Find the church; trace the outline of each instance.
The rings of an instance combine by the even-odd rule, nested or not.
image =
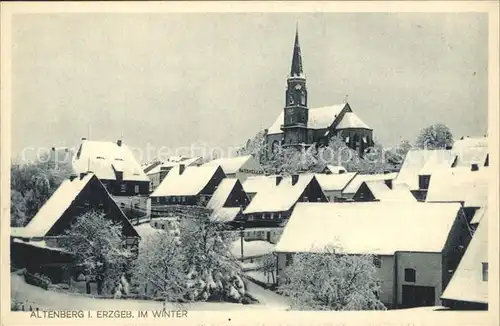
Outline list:
[[[347,101],[343,103],[319,108],[309,108],[306,80],[303,70],[301,51],[299,41],[298,29],[297,28],[295,38],[290,74],[287,79],[287,86],[285,94],[285,104],[284,108],[275,121],[265,132],[265,147],[264,160],[271,159],[278,149],[280,145],[285,148],[287,147],[306,148],[314,144],[319,147],[326,145],[333,136],[341,137],[348,147],[356,150],[361,156],[366,149],[373,146],[373,129],[364,123],[352,110]]]

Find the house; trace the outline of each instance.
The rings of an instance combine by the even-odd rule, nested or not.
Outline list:
[[[336,136],[342,138],[346,145],[362,155],[366,149],[373,146],[373,130],[356,115],[345,99],[344,103],[317,108],[309,108],[308,99],[308,91],[302,64],[302,56],[297,29],[296,32],[290,72],[287,78],[284,106],[272,125],[265,130],[264,159],[269,160],[275,155],[280,146],[300,148],[305,147],[327,145],[332,137]]]
[[[220,166],[228,178],[237,178],[243,183],[249,176],[256,175],[264,175],[264,170],[258,161],[251,155],[247,155],[245,156],[234,157],[228,158],[220,158],[207,162],[202,166]]]
[[[116,196],[136,196],[140,195],[147,196],[150,192],[150,181],[135,158],[131,150],[120,140],[116,142],[92,141],[82,137],[82,142],[73,158],[72,165],[74,170],[77,174],[87,172],[91,172],[95,174],[106,188],[111,195]]]
[[[64,265],[70,264],[69,255],[58,244],[58,240],[75,220],[79,216],[86,212],[93,210],[105,212],[105,217],[122,224],[123,230],[124,246],[132,248],[135,252],[138,248],[139,235],[118,205],[115,202],[94,173],[82,173],[78,175],[73,175],[62,183],[48,200],[40,209],[30,222],[24,228],[15,228],[11,236],[13,240],[11,251],[11,258],[14,265],[24,267],[33,272],[41,272],[57,281],[63,278]],[[57,261],[49,260],[52,258]]]
[[[394,173],[372,174],[356,174],[351,180],[345,187],[342,191],[342,197],[347,199],[351,199],[358,190],[362,183],[368,181],[381,180],[385,182],[391,188],[393,180],[397,177],[398,173],[392,172]]]
[[[288,176],[275,176],[275,185],[257,193],[248,206],[244,211],[245,227],[278,227],[284,224],[290,215],[296,203],[301,202],[327,202],[326,196],[323,192],[316,178],[313,174],[290,175]]]
[[[457,167],[435,172],[430,180],[429,189],[427,193],[426,202],[457,202],[463,205],[465,213],[469,222],[471,222],[474,216],[480,208],[484,209],[487,203],[489,181],[491,178],[491,172],[488,167],[477,168]]]
[[[335,246],[337,254],[366,255],[373,255],[381,290],[378,297],[388,308],[440,305],[440,297],[459,261],[471,237],[461,206],[457,203],[427,203],[413,202],[381,201],[375,202],[332,203],[301,203],[297,204],[276,247],[278,283],[283,276],[284,269],[292,262],[294,253],[322,253],[326,246]]]
[[[342,198],[342,192],[346,187],[353,179],[357,173],[353,172],[339,172],[341,173],[319,174],[314,174],[321,187],[323,191],[327,197],[329,201],[333,202]]]
[[[242,183],[245,191],[251,200],[253,199],[258,192],[264,191],[276,185],[276,176],[253,176],[248,178]]]
[[[454,309],[466,310],[470,309],[479,310],[488,310],[488,225],[486,217],[479,225],[466,251],[443,294],[441,297],[444,306]]]
[[[409,187],[404,184],[397,184],[392,186],[392,188],[389,187],[384,180],[372,180],[363,182],[353,197],[353,201],[397,201],[416,202],[416,198],[411,194]]]
[[[470,167],[474,164],[480,167],[487,167],[489,164],[488,137],[463,137],[459,140],[455,141],[452,147],[452,150],[455,156],[454,161],[452,165],[454,167]]]
[[[247,241],[238,239],[231,244],[230,251],[232,255],[236,258],[247,278],[266,287],[275,284],[276,280],[276,271],[267,269],[265,267],[265,261],[267,257],[272,257],[272,253],[274,248],[274,244],[263,240]]]
[[[400,170],[394,181],[394,184],[406,184],[415,197],[419,200],[424,201],[426,196],[431,176],[434,172],[443,169],[451,168],[456,155],[450,150],[441,150],[437,149],[433,150],[421,149],[417,150],[410,150],[406,155]]]
[[[245,241],[265,241],[273,244],[277,243],[283,231],[283,227],[273,227],[263,228],[265,227],[260,228],[250,228],[242,230]]]
[[[209,201],[220,183],[226,177],[220,166],[192,166],[186,167],[183,163],[173,167],[153,193],[150,196],[152,203],[152,210],[161,205],[200,205],[205,206]]]
[[[151,190],[154,191],[163,180],[167,174],[173,167],[178,165],[183,164],[187,167],[190,166],[197,166],[201,164],[202,158],[200,157],[188,158],[186,157],[174,158],[170,157],[167,161],[156,161],[144,167],[144,171],[150,180],[151,182]]]
[[[225,178],[220,183],[210,200],[207,204],[207,208],[212,209],[212,217],[218,221],[232,224],[233,223],[238,223],[238,219],[242,218],[242,210],[249,204],[250,200],[246,194],[239,180],[235,178]]]

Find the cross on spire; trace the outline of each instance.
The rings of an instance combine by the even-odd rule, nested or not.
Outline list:
[[[302,76],[303,72],[301,53],[301,51],[299,42],[298,21],[296,24],[296,33],[295,37],[293,54],[292,61],[290,76]]]

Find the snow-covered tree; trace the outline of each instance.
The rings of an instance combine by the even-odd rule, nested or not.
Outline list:
[[[422,129],[417,139],[415,144],[417,148],[426,149],[444,149],[449,146],[452,146],[454,142],[453,136],[449,128],[445,124],[438,123]]]
[[[335,247],[327,247],[323,253],[297,253],[293,255],[292,263],[285,268],[282,283],[279,287],[279,291],[290,298],[293,309],[302,310],[385,310],[384,304],[377,298],[380,290],[376,276],[376,269],[373,263],[373,257],[369,255],[345,255],[335,254]]]
[[[319,149],[319,160],[325,165],[329,164],[342,166],[346,168],[347,171],[363,173],[367,174],[380,173],[390,169],[390,165],[388,164],[384,149],[380,145],[376,144],[365,152],[363,157],[359,156],[358,152],[348,147],[342,139],[343,138],[335,136],[330,139],[329,145]]]
[[[155,297],[160,297],[169,302],[176,302],[182,300],[187,292],[187,288],[184,269],[184,261],[177,237],[166,232],[158,232],[143,239],[140,244],[138,258],[134,261],[132,271],[134,285],[138,286],[140,291],[146,294],[151,294]]]
[[[104,213],[97,211],[89,211],[76,218],[76,220],[59,240],[59,245],[74,254],[76,265],[80,267],[87,278],[96,280],[98,285],[98,294],[102,293],[115,294],[116,289],[119,285],[130,261],[133,256],[132,252],[128,249],[123,248],[122,243],[122,225],[114,222],[105,217]]]
[[[261,262],[261,268],[264,273],[268,276],[268,284],[270,280],[274,285],[276,282],[276,275],[277,263],[276,258],[273,253],[265,255]]]
[[[30,163],[22,164],[12,164],[11,169],[11,226],[25,226],[60,185],[64,179],[68,178],[72,171],[71,166],[69,162],[61,162],[56,165],[46,157],[42,157],[40,160]]]
[[[235,239],[234,235],[226,230],[224,225],[211,220],[208,213],[206,216],[201,216],[195,219],[186,219],[181,223],[180,242],[186,265],[186,273],[188,291],[186,296],[191,300],[228,300],[238,302],[242,300],[245,295],[246,291],[245,285],[241,277],[241,270],[235,259],[230,252],[230,245]]]
[[[237,156],[251,155],[258,159],[260,156],[265,147],[265,132],[263,131],[259,131],[252,139],[248,139],[245,145],[241,148],[237,150]]]

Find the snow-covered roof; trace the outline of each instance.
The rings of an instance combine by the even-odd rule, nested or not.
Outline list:
[[[31,246],[39,248],[53,250],[51,251],[65,252],[67,253],[68,251],[64,249],[50,246],[47,244],[45,240],[37,241],[24,241],[20,239],[14,239],[14,242]]]
[[[447,151],[437,150],[425,150],[418,149],[416,150],[410,150],[406,155],[397,177],[394,181],[394,183],[399,184],[403,183],[408,185],[411,190],[419,190],[419,175],[422,173],[434,172],[437,168],[438,171],[442,167],[447,164],[450,155]],[[449,166],[450,168],[453,161],[452,158]]]
[[[180,161],[166,161],[162,162],[158,165],[151,169],[147,172],[148,175],[151,174],[159,173],[162,169],[167,168],[171,168],[182,164],[186,166],[195,166],[201,159],[201,157],[195,157],[193,158],[186,158]]]
[[[308,118],[307,127],[311,129],[324,129],[330,127],[333,123],[337,117],[347,104],[345,103],[317,108],[309,109],[308,114]],[[268,134],[277,134],[282,133],[281,127],[284,123],[284,110],[278,116],[275,121],[268,130]]]
[[[216,190],[207,204],[207,208],[214,210],[221,208],[224,204],[238,181],[238,179],[224,178],[219,184]]]
[[[470,168],[461,167],[446,169],[434,172],[431,178],[427,194],[426,201],[431,202],[468,202],[466,205],[481,203],[486,201],[488,181],[491,177],[489,172],[489,168],[482,167],[477,171],[471,171]]]
[[[465,253],[452,277],[441,298],[443,299],[481,303],[488,303],[488,282],[482,280],[482,263],[488,263],[488,234],[487,219],[484,219],[479,225],[470,242]]]
[[[164,230],[153,228],[149,223],[145,223],[134,227],[139,235],[142,239],[146,239],[146,238],[154,235],[155,234],[165,232]]]
[[[314,174],[323,191],[339,191],[343,190],[350,181],[355,177],[356,173],[354,172],[347,172],[349,173],[335,174]]]
[[[488,137],[466,137],[456,141],[453,145],[452,150],[456,158],[455,166],[460,167],[469,167],[473,164],[477,164],[480,166],[484,166],[488,152]]]
[[[443,169],[447,169],[451,167],[455,158],[453,151],[449,150],[428,150],[427,153],[426,160],[422,168],[419,172],[419,175],[432,175],[436,171]]]
[[[452,226],[461,207],[459,203],[422,203],[398,202],[383,202],[327,203],[298,203],[291,216],[275,249],[276,252],[321,252],[326,246],[331,245],[337,247],[339,252],[350,254],[368,254],[391,255],[399,251],[432,252],[441,252],[444,246]]]
[[[369,126],[364,123],[355,113],[351,112],[346,112],[342,118],[342,120],[336,125],[336,129],[346,129],[353,128],[366,129],[373,130]]]
[[[482,206],[484,207],[480,207],[475,213],[470,223],[473,224],[479,224],[482,220],[486,218],[488,214],[488,207],[486,206]]]
[[[207,162],[202,166],[211,166],[216,165],[220,166],[226,174],[233,174],[238,172],[247,162],[251,160],[255,160],[252,155],[248,155],[244,156],[235,157],[227,158],[220,158]],[[262,172],[263,172],[263,168],[259,167]]]
[[[412,194],[408,186],[404,184],[393,185],[393,189],[389,188],[383,180],[373,180],[364,182],[367,186],[376,199],[383,201],[399,201],[416,202],[416,198]]]
[[[80,147],[76,155],[74,155],[72,163],[73,168],[76,173],[91,171],[101,180],[116,180],[116,176],[115,172],[123,172],[123,181],[149,181],[149,179],[135,158],[131,150],[123,143],[119,146],[116,142],[82,140]]]
[[[278,186],[270,187],[257,193],[243,213],[248,214],[260,212],[281,212],[288,211],[297,201],[306,188],[314,178],[314,175],[310,174],[300,174],[296,184],[292,186],[292,177],[290,176],[283,177]]]
[[[355,194],[363,182],[375,180],[393,180],[397,177],[398,173],[394,172],[393,173],[375,174],[358,174],[349,182],[345,188],[344,187],[343,193],[348,194]]]
[[[197,195],[202,191],[212,178],[220,166],[193,166],[185,167],[182,175],[180,172],[180,166],[176,164],[169,172],[157,188],[149,197],[182,196],[193,196]]]
[[[94,176],[94,174],[87,174],[81,179],[78,177],[72,180],[64,180],[62,183],[32,219],[24,228],[22,232],[23,236],[30,237],[44,237],[52,227],[69,207],[79,194]]]
[[[25,227],[11,227],[10,230],[10,235],[13,237],[24,237],[25,229]]]
[[[276,176],[251,176],[246,179],[243,183],[243,187],[246,193],[257,193],[261,191],[263,191],[271,187],[275,186],[276,182]]]
[[[329,173],[334,174],[346,173],[347,171],[343,166],[337,165],[327,165],[326,168]]]
[[[251,241],[243,241],[243,253],[244,257],[250,257],[261,256],[269,254],[273,251],[275,245],[269,242],[265,241],[257,240]],[[232,243],[230,251],[235,258],[241,258],[241,240],[239,239]]]

